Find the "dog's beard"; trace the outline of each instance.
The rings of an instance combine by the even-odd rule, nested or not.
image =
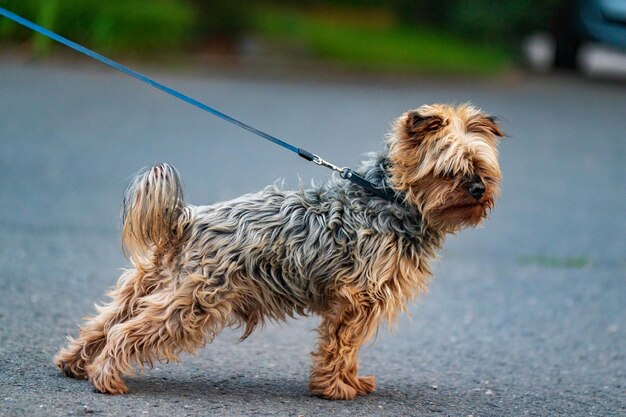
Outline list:
[[[459,181],[452,179],[431,178],[425,182],[424,192],[416,197],[426,220],[431,227],[444,232],[454,232],[466,227],[473,227],[478,225],[486,218],[494,204],[497,192],[497,187],[489,187],[483,196],[478,200],[470,196],[464,188],[459,185]]]

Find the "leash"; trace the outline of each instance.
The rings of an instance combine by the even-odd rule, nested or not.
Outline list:
[[[138,80],[143,82],[176,98],[194,106],[273,143],[295,153],[306,160],[339,173],[342,178],[350,181],[391,202],[399,202],[398,198],[392,189],[384,188],[379,188],[349,168],[337,166],[306,150],[295,146],[238,120],[220,111],[150,78],[121,64],[57,34],[5,9],[0,6],[0,15],[43,35],[76,51],[100,62]]]

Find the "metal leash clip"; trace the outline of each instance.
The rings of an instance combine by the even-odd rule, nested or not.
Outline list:
[[[334,171],[339,172],[343,179],[344,172],[349,168],[343,167],[343,168],[333,164],[323,159],[319,156],[315,154],[313,154],[313,158],[312,160],[315,164],[329,168]]]

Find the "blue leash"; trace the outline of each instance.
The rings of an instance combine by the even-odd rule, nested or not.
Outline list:
[[[148,77],[121,64],[78,44],[1,7],[0,8],[0,15],[26,27],[64,45],[136,79],[224,120],[299,155],[305,159],[340,173],[341,177],[361,186],[381,197],[390,201],[398,201],[394,192],[386,188],[378,188],[349,168],[341,168],[304,149],[292,145],[271,135],[242,122],[222,112]]]

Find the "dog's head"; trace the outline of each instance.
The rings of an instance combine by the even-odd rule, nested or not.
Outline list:
[[[406,113],[396,120],[392,134],[388,138],[391,180],[393,188],[406,194],[407,202],[419,209],[428,225],[442,231],[453,232],[463,227],[477,225],[486,217],[499,193],[500,173],[497,148],[498,139],[504,136],[495,119],[468,104],[456,107],[441,104],[427,105]]]

